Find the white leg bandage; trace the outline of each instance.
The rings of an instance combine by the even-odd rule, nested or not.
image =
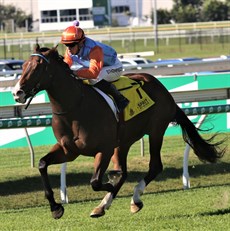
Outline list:
[[[142,180],[138,183],[139,184],[135,186],[134,191],[133,197],[131,201],[131,203],[136,203],[141,201],[140,198],[140,197],[143,193],[146,186],[145,182],[146,181]]]
[[[109,194],[108,192],[101,202],[98,207],[104,207],[104,209],[109,209],[110,205],[111,206],[113,199],[112,193],[110,192]]]

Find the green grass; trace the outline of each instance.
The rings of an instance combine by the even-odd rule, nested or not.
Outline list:
[[[114,201],[112,208],[108,211],[104,217],[97,219],[89,218],[89,212],[91,208],[95,206],[96,201],[92,201],[79,203],[72,203],[65,206],[65,217],[59,220],[55,220],[51,218],[47,207],[38,207],[25,209],[11,210],[1,213],[0,224],[0,230],[47,230],[51,231],[64,230],[118,230],[122,231],[127,230],[143,230],[147,231],[152,230],[200,230],[204,231],[217,230],[228,230],[229,220],[229,209],[220,209],[217,205],[221,198],[229,189],[226,187],[209,187],[185,191],[163,192],[159,194],[148,194],[142,197],[145,205],[142,211],[137,214],[132,215],[129,211],[129,198],[119,198]],[[9,222],[2,222],[7,219]]]
[[[180,137],[166,137],[162,150],[162,159],[164,166],[164,172],[147,187],[143,196],[144,208],[137,214],[131,214],[129,209],[133,188],[143,176],[147,170],[149,157],[146,143],[145,157],[140,157],[140,146],[139,141],[132,146],[128,159],[128,165],[129,173],[128,178],[110,209],[106,212],[105,216],[98,219],[89,218],[89,215],[93,208],[98,205],[105,192],[94,192],[91,188],[89,183],[93,170],[93,159],[81,156],[75,161],[68,164],[67,173],[68,196],[71,203],[64,205],[66,211],[60,220],[54,220],[51,216],[48,204],[44,198],[44,194],[37,168],[30,168],[29,150],[25,148],[9,149],[0,149],[0,230],[24,231],[53,230],[84,230],[88,231],[95,230],[147,230],[219,230],[230,230],[230,152],[229,147],[223,159],[218,164],[206,164],[199,161],[194,154],[190,153],[189,169],[191,180],[191,190],[182,191],[182,182],[181,178],[184,144]],[[60,183],[60,165],[56,165],[49,168],[50,176],[56,199],[60,201],[59,191]],[[40,158],[48,152],[49,146],[35,147],[36,165]],[[229,132],[221,137],[229,137]]]
[[[154,46],[154,40],[149,39],[146,43],[142,40],[127,41],[123,47],[121,41],[113,41],[107,44],[114,46],[118,53],[140,52],[143,51],[155,51],[155,55],[149,58],[153,59],[151,60],[156,60],[160,58],[165,59],[169,58],[190,57],[211,57],[223,55],[230,55],[230,41],[225,36],[222,41],[218,40],[211,41],[210,38],[202,38],[199,40],[194,40],[191,44],[185,39],[170,39],[168,45],[165,39],[160,39],[158,45],[158,51]]]

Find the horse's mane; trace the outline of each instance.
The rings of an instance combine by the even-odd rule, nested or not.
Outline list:
[[[68,74],[73,75],[73,73],[68,64],[64,61],[64,57],[63,56],[59,54],[58,50],[54,47],[54,48],[43,47],[38,50],[42,53],[43,52],[51,51],[48,53],[50,54],[50,58],[51,58],[58,62],[58,65],[62,67],[64,71],[66,71]]]
[[[41,52],[45,52],[51,49],[47,47],[43,47],[38,50]]]

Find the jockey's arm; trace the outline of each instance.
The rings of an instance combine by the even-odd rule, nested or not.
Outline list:
[[[90,60],[89,68],[82,68],[78,70],[74,71],[74,74],[79,77],[89,79],[96,79],[98,76],[102,68],[104,63],[103,62],[104,56],[102,48],[98,46],[95,46],[90,52],[89,56]]]
[[[66,62],[69,66],[70,68],[73,62],[69,54],[68,49],[66,49],[64,56],[64,62]]]

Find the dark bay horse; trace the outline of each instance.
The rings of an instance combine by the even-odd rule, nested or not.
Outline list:
[[[208,140],[204,140],[198,133],[196,128],[174,101],[171,95],[165,87],[155,78],[148,74],[130,74],[129,77],[138,80],[144,80],[143,89],[156,103],[144,112],[125,122],[118,123],[112,111],[103,98],[91,86],[83,84],[83,82],[74,78],[67,64],[63,61],[63,57],[59,55],[56,48],[41,48],[37,45],[34,52],[27,61],[23,64],[23,72],[13,91],[14,99],[20,103],[25,103],[28,98],[32,97],[41,90],[46,90],[50,100],[53,115],[52,120],[52,126],[57,142],[48,153],[39,160],[39,169],[44,187],[45,191],[45,195],[49,202],[52,214],[55,219],[60,218],[64,212],[63,206],[55,201],[48,175],[48,166],[55,164],[59,164],[75,160],[80,155],[91,156],[95,158],[94,165],[94,171],[90,183],[94,191],[106,191],[108,192],[100,204],[95,208],[91,214],[92,217],[98,217],[104,215],[105,211],[111,204],[127,177],[127,156],[131,145],[145,135],[149,135],[149,149],[150,155],[149,168],[145,177],[138,184],[135,188],[131,204],[131,212],[137,212],[142,208],[143,204],[140,197],[145,188],[163,169],[160,153],[164,134],[170,122],[174,122],[181,126],[184,140],[193,148],[194,152],[201,161],[215,162],[224,155],[224,150],[220,148],[221,141],[217,143],[213,143],[212,139]],[[114,161],[121,170],[121,176],[117,182],[113,184],[110,182],[103,182],[103,175],[107,169],[112,156]],[[113,157],[114,149],[119,146],[119,150]]]

